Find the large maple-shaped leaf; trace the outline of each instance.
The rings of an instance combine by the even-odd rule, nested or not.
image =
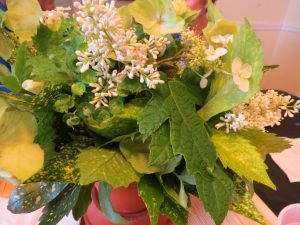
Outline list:
[[[249,91],[247,92],[242,92],[237,85],[233,82],[232,76],[220,73],[221,74],[217,74],[213,82],[210,95],[209,95],[207,103],[199,110],[199,115],[206,121],[212,117],[220,113],[231,109],[235,106],[241,103],[246,102],[256,93],[260,90],[260,83],[262,78],[263,72],[262,73],[263,65],[263,53],[261,43],[257,36],[253,31],[248,21],[245,21],[245,23],[234,37],[233,41],[232,46],[229,51],[225,58],[225,66],[228,71],[227,72],[231,73],[231,65],[234,58],[238,57],[245,63],[249,64],[252,68],[252,72],[251,76],[249,80],[250,84]]]
[[[251,181],[256,181],[264,184],[270,187],[275,188],[266,171],[267,167],[261,154],[256,151],[256,147],[252,145],[248,140],[236,134],[216,133],[211,138],[216,147],[217,153],[224,167],[228,167],[240,176],[245,178]]]
[[[205,209],[209,212],[212,217],[217,225],[221,224],[225,217],[229,209],[232,200],[233,186],[231,179],[226,174],[221,167],[217,166],[212,172],[208,173],[207,171],[203,171],[195,175],[196,181],[196,185],[199,196],[202,201],[203,201]]]
[[[85,185],[92,183],[96,181],[104,181],[110,184],[115,188],[122,187],[128,187],[131,183],[139,181],[139,176],[134,170],[128,161],[123,157],[119,151],[115,151],[106,149],[99,149],[94,147],[90,147],[80,153],[77,164],[80,169],[81,176],[80,179],[80,184]]]

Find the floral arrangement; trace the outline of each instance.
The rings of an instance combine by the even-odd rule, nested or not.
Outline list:
[[[42,12],[37,0],[7,1],[7,11],[0,11],[0,54],[1,58],[0,81],[10,93],[0,92],[0,178],[19,186],[14,191],[9,201],[8,209],[14,213],[28,213],[45,206],[40,224],[55,224],[72,211],[75,219],[80,219],[91,202],[90,194],[94,183],[100,182],[99,200],[104,212],[110,220],[118,224],[128,222],[113,210],[108,197],[112,188],[126,187],[137,182],[139,195],[144,201],[149,213],[151,224],[156,225],[159,213],[167,216],[177,225],[187,225],[190,203],[190,193],[198,197],[217,224],[221,224],[230,209],[263,224],[263,219],[252,201],[252,186],[255,181],[276,189],[268,176],[264,162],[265,155],[271,152],[279,152],[290,147],[288,141],[265,131],[266,126],[279,125],[284,118],[299,112],[300,103],[275,91],[260,92],[260,83],[264,72],[273,66],[263,66],[263,55],[260,41],[256,36],[247,20],[240,26],[224,18],[219,10],[210,1],[208,11],[209,23],[199,36],[188,26],[197,16],[199,12],[190,10],[184,0],[138,0],[119,9],[106,0],[83,0],[74,4],[76,12],[73,18],[69,16],[68,9],[57,8],[53,11]]]

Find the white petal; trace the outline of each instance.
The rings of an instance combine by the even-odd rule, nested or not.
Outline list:
[[[248,92],[249,88],[249,81],[246,79],[240,79],[240,81],[238,85],[239,89],[244,92]]]
[[[234,58],[234,59],[232,63],[232,73],[237,75],[239,72],[242,66],[242,62],[240,58],[238,57]]]
[[[202,88],[206,88],[208,83],[208,79],[204,78],[202,78],[200,82],[200,87]]]
[[[251,65],[248,64],[244,64],[241,69],[242,78],[243,78],[247,79],[251,77],[252,73],[252,69]]]
[[[224,48],[218,48],[215,50],[215,54],[219,56],[217,57],[219,57],[223,56],[227,54],[228,50]]]

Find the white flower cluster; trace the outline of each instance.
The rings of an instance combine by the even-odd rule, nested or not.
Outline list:
[[[57,31],[60,27],[62,20],[69,17],[69,15],[68,11],[72,10],[71,9],[70,7],[64,8],[66,7],[57,7],[53,10],[49,11],[43,11],[40,20],[40,22],[45,25],[50,29],[54,31]]]
[[[82,3],[75,1],[74,6],[78,9],[77,13],[77,20],[85,37],[88,46],[86,51],[77,51],[78,61],[77,66],[81,67],[82,74],[90,68],[98,72],[98,83],[93,83],[89,85],[95,88],[93,91],[95,98],[91,103],[96,105],[97,108],[108,103],[108,97],[117,96],[118,94],[117,88],[125,78],[133,79],[135,77],[139,77],[141,83],[146,83],[149,88],[156,88],[156,85],[164,83],[164,81],[160,79],[160,75],[155,65],[155,61],[160,54],[164,52],[169,42],[166,38],[157,38],[152,36],[139,42],[134,29],[126,29],[122,27],[121,19],[118,13],[118,9],[114,6],[114,2],[108,3],[107,0],[82,0]],[[113,70],[110,68],[111,60],[119,61],[123,64],[122,68]]]
[[[293,117],[295,113],[299,113],[300,109],[300,100],[296,101],[289,96],[290,95],[285,96],[273,90],[268,90],[266,93],[260,92],[253,96],[250,101],[246,104],[242,104],[234,108],[230,114],[226,114],[224,118],[222,116],[220,119],[222,122],[216,125],[217,130],[225,125],[227,133],[231,129],[235,130],[234,131],[245,128],[254,128],[259,129],[264,131],[265,127],[277,125],[280,125],[281,121],[286,117]],[[243,124],[240,124],[240,121],[243,121]]]

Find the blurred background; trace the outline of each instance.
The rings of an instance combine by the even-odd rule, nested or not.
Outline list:
[[[257,34],[261,38],[265,55],[265,64],[269,65],[274,64],[280,64],[280,67],[274,70],[267,72],[262,83],[262,89],[272,89],[283,90],[300,97],[300,0],[218,0],[217,4],[226,18],[238,22],[243,23],[244,17],[248,18]],[[63,6],[70,6],[72,1],[73,0],[56,0],[56,5]]]

